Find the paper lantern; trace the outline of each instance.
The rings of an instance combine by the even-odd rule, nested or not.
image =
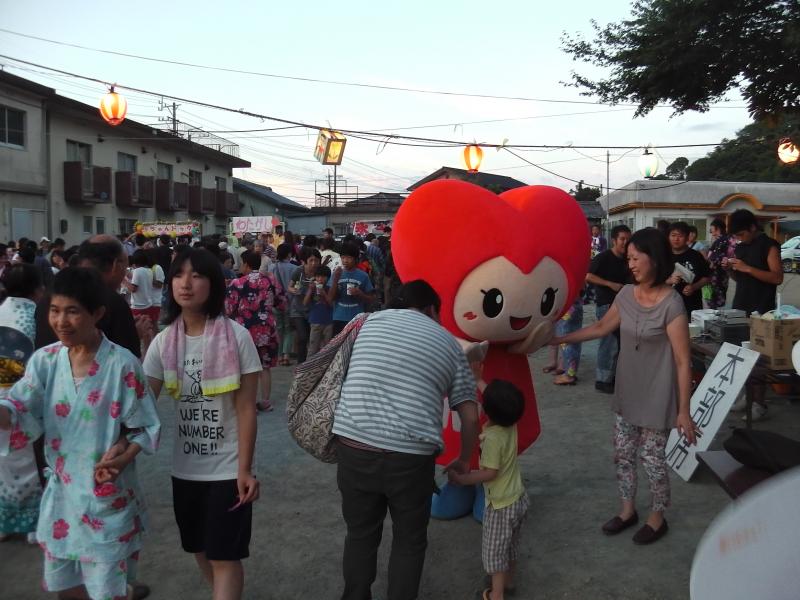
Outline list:
[[[800,149],[788,138],[784,138],[779,143],[777,152],[780,160],[785,164],[793,164],[797,162],[800,157]]]
[[[479,169],[482,160],[483,152],[479,145],[471,144],[464,149],[464,160],[469,172],[476,173]]]
[[[113,126],[118,125],[124,121],[127,113],[127,101],[123,96],[115,92],[113,85],[109,92],[102,99],[99,107],[101,115],[107,123]]]
[[[657,156],[649,152],[649,148],[645,148],[644,153],[638,160],[638,165],[641,175],[646,178],[651,178],[657,175],[658,171],[659,163]]]

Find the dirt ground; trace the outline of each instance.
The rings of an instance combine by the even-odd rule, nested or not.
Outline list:
[[[585,344],[577,386],[557,387],[540,371],[546,359],[544,350],[531,358],[542,422],[542,436],[521,458],[521,469],[532,504],[522,537],[522,556],[518,564],[517,599],[662,599],[675,600],[688,598],[690,569],[695,548],[709,523],[730,501],[709,475],[699,469],[691,484],[672,476],[673,505],[667,514],[671,532],[653,546],[639,547],[631,543],[632,530],[615,537],[602,536],[600,525],[618,510],[612,455],[610,397],[593,390],[596,343]],[[260,415],[256,466],[262,485],[262,496],[255,506],[251,556],[245,563],[246,575],[245,598],[256,600],[333,600],[339,597],[342,584],[340,563],[345,527],[341,517],[335,466],[319,463],[299,449],[286,431],[284,408],[292,371],[285,367],[274,370],[275,412]],[[162,398],[159,408],[163,421],[162,448],[155,456],[140,458],[138,468],[150,506],[152,525],[141,557],[140,580],[151,585],[154,600],[207,598],[211,597],[191,557],[181,551],[172,512],[169,467],[174,427],[174,405]],[[476,598],[483,578],[480,556],[481,526],[469,517],[453,522],[430,522],[427,556],[420,599],[464,600]],[[0,544],[0,599],[34,599],[54,597],[40,592],[41,552],[19,540]],[[800,437],[800,408],[786,397],[772,397],[769,419],[755,426]],[[380,600],[386,598],[386,565],[392,533],[388,517],[373,594]],[[740,416],[730,415],[714,445],[720,445],[730,426],[741,426]],[[641,513],[647,510],[648,496],[645,482],[638,504]]]

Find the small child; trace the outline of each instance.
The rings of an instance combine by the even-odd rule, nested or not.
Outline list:
[[[309,285],[303,303],[309,307],[308,318],[310,329],[308,352],[307,356],[310,357],[315,354],[330,341],[332,334],[332,307],[327,296],[329,290],[327,283],[331,275],[330,267],[322,265],[317,268],[315,274],[315,285]]]
[[[448,475],[451,482],[462,485],[484,484],[486,505],[483,523],[482,558],[484,568],[491,578],[491,587],[483,591],[483,600],[503,600],[505,592],[511,593],[514,588],[513,583],[514,568],[518,554],[520,533],[529,505],[528,497],[522,482],[517,460],[517,423],[524,412],[524,399],[519,389],[509,382],[501,380],[494,380],[483,390],[483,410],[488,419],[480,436],[481,443],[480,468],[463,475],[449,470]]]

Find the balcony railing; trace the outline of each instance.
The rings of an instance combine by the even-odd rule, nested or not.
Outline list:
[[[87,166],[79,161],[64,161],[64,200],[69,203],[92,204],[111,203],[111,169],[107,167]]]
[[[216,198],[217,190],[210,188],[203,188],[202,193],[202,203],[201,207],[203,213],[214,213],[216,208]]]
[[[223,191],[216,191],[216,207],[215,214],[219,217],[227,217],[238,216],[240,210],[239,205],[238,193],[230,193]]]
[[[188,199],[187,208],[189,213],[193,215],[198,215],[202,214],[202,187],[200,186],[188,185]]]
[[[129,171],[119,171],[115,173],[115,184],[116,202],[117,206],[124,207],[138,208],[151,207],[154,205],[154,180],[152,176],[139,176]]]

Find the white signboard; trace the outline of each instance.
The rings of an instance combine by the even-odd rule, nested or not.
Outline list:
[[[251,216],[249,217],[232,217],[231,222],[231,230],[233,234],[256,233],[261,233],[272,232],[273,228],[273,216]]]
[[[684,435],[678,433],[677,429],[672,430],[666,446],[666,461],[684,480],[689,481],[698,465],[695,452],[707,450],[735,400],[739,394],[760,355],[758,352],[725,342],[721,347],[691,399],[690,406],[690,414],[699,431],[696,446],[689,445]]]
[[[796,499],[800,497],[800,467],[772,477],[758,485],[732,503],[713,521],[698,546],[692,565],[690,581],[690,596],[692,600],[747,599],[797,600],[800,587],[797,550],[800,537],[800,522]]]

